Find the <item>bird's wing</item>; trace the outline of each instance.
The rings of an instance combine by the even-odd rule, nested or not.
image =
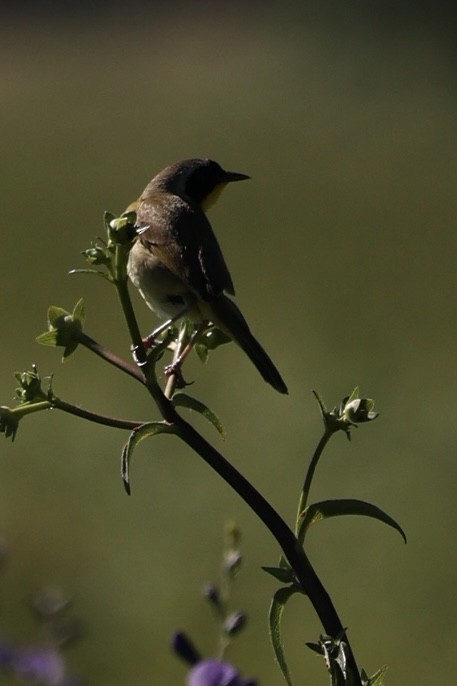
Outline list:
[[[201,298],[208,301],[225,291],[234,296],[234,286],[220,248],[211,226],[203,211],[199,208],[193,207],[176,196],[168,195],[164,198],[149,198],[140,204],[137,213],[137,224],[140,230],[145,227],[145,232],[140,233],[140,239],[156,258]]]

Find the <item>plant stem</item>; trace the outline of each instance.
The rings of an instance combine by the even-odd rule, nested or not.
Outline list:
[[[110,364],[116,367],[143,384],[145,383],[145,377],[141,370],[135,365],[126,361],[97,342],[84,333],[80,332],[74,336],[79,343],[90,350]]]
[[[31,414],[45,410],[49,410],[53,408],[52,403],[46,399],[47,400],[35,401],[29,401],[22,403],[18,405],[13,408],[7,408],[11,414],[16,416],[18,420],[22,418],[27,415]]]
[[[315,450],[310,463],[308,467],[297,510],[295,529],[295,533],[297,536],[299,532],[301,516],[306,507],[312,482],[316,468],[322,453],[330,438],[334,432],[328,429],[326,429],[319,442]]]
[[[132,343],[133,349],[140,365],[144,365],[146,362],[146,352],[144,348],[143,342],[129,294],[127,280],[123,278],[114,282],[118,295],[121,306],[129,332]]]
[[[53,398],[50,404],[51,407],[90,421],[115,428],[124,429],[132,431],[133,430],[143,423],[138,421],[120,419],[92,412],[81,407],[70,404],[58,398]]]

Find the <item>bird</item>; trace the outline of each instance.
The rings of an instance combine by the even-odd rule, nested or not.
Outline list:
[[[265,381],[282,394],[286,394],[288,390],[283,378],[266,352],[251,332],[245,319],[232,298],[235,294],[233,282],[218,242],[206,214],[227,184],[248,179],[249,175],[224,170],[217,162],[207,158],[191,158],[174,163],[160,171],[148,184],[137,201],[130,206],[136,213],[136,238],[130,250],[127,268],[128,276],[149,307],[165,323],[160,329],[181,318],[187,318],[199,326],[214,325],[238,344],[255,366]]]

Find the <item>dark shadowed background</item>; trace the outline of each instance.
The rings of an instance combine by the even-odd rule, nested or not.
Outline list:
[[[322,430],[311,389],[316,388],[331,407],[356,386],[376,400],[380,419],[354,432],[352,443],[335,436],[320,468],[313,498],[354,497],[370,500],[390,513],[405,528],[409,542],[375,521],[351,518],[323,523],[310,535],[309,552],[348,628],[359,663],[370,673],[388,662],[390,683],[445,683],[454,671],[457,634],[455,516],[456,470],[455,400],[457,327],[455,314],[457,174],[455,23],[451,3],[346,2],[244,4],[187,3],[78,6],[26,4],[12,12],[3,7],[0,19],[2,241],[0,279],[3,325],[0,372],[1,404],[11,404],[15,382],[11,372],[37,364],[42,376],[53,372],[56,393],[68,400],[114,416],[146,420],[157,416],[140,387],[80,350],[62,367],[59,352],[35,345],[34,337],[45,329],[48,304],[71,308],[81,295],[86,301],[88,333],[128,357],[129,342],[114,295],[103,281],[66,273],[84,265],[80,253],[102,230],[102,211],[121,212],[162,166],[188,156],[210,156],[227,168],[251,174],[252,181],[229,188],[210,214],[237,288],[237,303],[288,381],[290,397],[276,395],[234,345],[219,349],[205,367],[194,364],[195,393],[221,417],[229,434],[225,443],[198,417],[195,422],[292,523],[305,465]],[[245,563],[233,603],[247,610],[252,623],[228,656],[265,686],[282,683],[269,648],[265,615],[275,584],[259,567],[277,562],[278,549],[254,516],[202,462],[176,441],[162,436],[141,445],[133,466],[133,496],[125,496],[119,474],[119,457],[126,435],[53,412],[24,420],[14,444],[2,441],[0,527],[12,553],[1,581],[0,632],[26,643],[37,636],[23,603],[40,584],[53,583],[66,587],[87,627],[86,639],[69,654],[72,668],[96,685],[183,684],[184,668],[169,652],[169,637],[178,626],[188,631],[207,656],[216,650],[215,622],[198,594],[202,583],[217,578],[224,521],[234,517],[244,532]],[[304,599],[292,602],[284,621],[286,651],[298,683],[327,683],[322,663],[303,644],[318,637],[321,628]],[[152,314],[135,298],[144,331],[155,325]]]

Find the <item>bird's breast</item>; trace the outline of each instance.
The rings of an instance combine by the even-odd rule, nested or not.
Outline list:
[[[137,240],[130,252],[127,270],[132,283],[140,292],[146,303],[160,319],[166,320],[172,318],[181,312],[186,306],[190,307],[196,298],[183,281],[176,277],[141,241]]]

